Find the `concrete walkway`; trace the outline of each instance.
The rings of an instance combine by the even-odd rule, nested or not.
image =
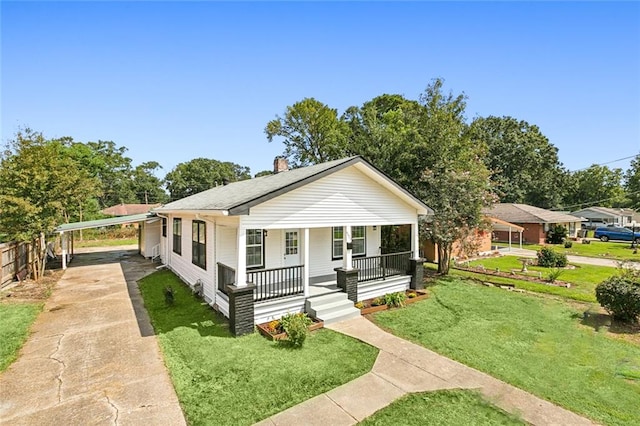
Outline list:
[[[107,251],[77,255],[61,279],[32,328],[32,333],[22,350],[19,359],[0,375],[0,423],[15,425],[90,425],[105,424],[184,425],[185,421],[174,390],[162,361],[158,345],[138,292],[136,281],[154,270],[154,265],[138,256],[136,252],[101,248]]]
[[[361,317],[330,325],[326,327],[376,346],[380,351],[372,371],[351,382],[304,402],[259,423],[260,426],[275,425],[353,425],[388,405],[398,398],[408,393],[452,389],[476,389],[487,399],[504,410],[517,415],[532,425],[591,425],[591,421],[492,377],[386,332]]]

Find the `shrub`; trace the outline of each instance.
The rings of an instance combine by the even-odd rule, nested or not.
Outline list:
[[[400,307],[404,306],[404,302],[406,299],[406,294],[403,292],[395,292],[397,293],[392,293],[384,295],[384,300],[385,304],[389,307]]]
[[[542,247],[540,251],[537,252],[538,266],[547,267],[565,267],[567,264],[567,258],[566,254],[562,253],[557,253],[551,248],[546,247]]]
[[[562,269],[557,268],[553,268],[548,272],[547,276],[547,280],[551,283],[553,283],[563,274],[564,270]]]
[[[564,226],[560,225],[556,225],[547,232],[546,242],[552,244],[561,244],[568,235],[568,231]]]
[[[174,290],[171,286],[167,286],[164,290],[165,303],[169,306],[173,306],[175,301],[175,294]]]
[[[363,309],[364,307],[364,303],[362,302],[356,302],[354,306],[358,309]]]
[[[611,277],[599,284],[596,288],[596,297],[601,306],[607,310],[612,315],[614,319],[625,322],[634,322],[640,314],[640,274],[637,270],[633,272],[624,272],[618,275]]]
[[[294,314],[288,314],[282,317],[280,321],[283,330],[287,333],[288,337],[287,341],[295,347],[301,347],[306,339],[308,332],[308,327],[312,324],[312,320],[304,313],[298,313]]]
[[[417,297],[417,293],[415,292],[411,292],[407,294],[407,297],[411,299]]]
[[[571,248],[573,243],[571,242],[573,241],[568,240],[566,242],[565,240],[564,247],[567,248]]]
[[[378,297],[374,299],[373,300],[371,303],[372,306],[380,306],[386,304],[385,300],[382,298]]]

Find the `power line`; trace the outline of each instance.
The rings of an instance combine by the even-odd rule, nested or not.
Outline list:
[[[605,162],[597,164],[592,164],[591,166],[585,167],[584,168],[571,171],[572,172],[576,172],[586,170],[595,165],[596,166],[603,166],[609,164],[618,162],[633,158],[634,158],[639,155],[638,154],[634,154],[636,155],[633,155],[618,159]]]
[[[584,208],[606,201],[619,198],[619,196],[613,196],[615,197],[611,197],[604,199],[594,201],[590,201],[576,204],[572,205],[565,206],[549,209],[552,210],[570,210],[570,208],[575,207],[580,207],[584,206]],[[626,195],[630,195],[639,194],[640,192],[640,191],[632,191],[634,192],[626,193]]]

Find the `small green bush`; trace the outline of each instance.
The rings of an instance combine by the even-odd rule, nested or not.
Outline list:
[[[556,225],[548,231],[547,234],[546,242],[552,244],[561,244],[568,235],[568,231],[564,226],[560,225]]]
[[[568,240],[566,242],[565,240],[564,247],[567,248],[571,248],[573,244],[572,241]]]
[[[167,286],[164,290],[164,294],[165,302],[168,306],[173,306],[175,302],[175,294],[174,290],[171,286]]]
[[[551,283],[553,283],[563,274],[564,270],[559,268],[553,268],[548,272],[547,276],[547,280]]]
[[[599,284],[596,288],[596,297],[601,306],[607,310],[612,315],[614,319],[624,322],[635,322],[640,314],[640,271],[628,271],[612,277]]]
[[[562,253],[555,252],[552,248],[546,247],[542,247],[537,253],[538,262],[538,266],[545,267],[565,267],[568,263],[566,254]]]
[[[294,314],[288,314],[282,317],[280,321],[283,330],[287,333],[288,337],[287,341],[294,347],[301,347],[306,339],[308,334],[308,328],[313,322],[307,315],[306,313],[298,313]]]
[[[380,297],[376,297],[378,298],[373,299],[371,303],[371,306],[380,306],[386,304],[385,299]]]
[[[406,294],[403,292],[395,292],[397,293],[392,293],[384,295],[384,300],[385,304],[389,307],[400,307],[404,306],[404,302],[406,299]]]

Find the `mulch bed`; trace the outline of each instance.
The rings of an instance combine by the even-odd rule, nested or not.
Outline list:
[[[265,323],[259,324],[257,326],[259,332],[269,340],[283,340],[288,337],[286,332],[282,332],[278,333],[272,331],[269,326],[269,322]],[[324,324],[323,322],[315,318],[310,317],[313,322],[308,328],[309,331],[317,330],[318,329],[323,328]]]
[[[461,270],[481,274],[501,277],[522,280],[532,282],[539,283],[552,286],[570,288],[572,284],[557,280],[552,283],[547,280],[528,275],[524,275],[520,274],[503,272],[502,271],[498,272],[491,270],[483,268],[471,267],[466,267],[458,265],[452,267],[459,270]]]
[[[373,313],[390,309],[388,305],[384,304],[373,306],[373,301],[379,298],[374,298],[373,299],[369,299],[359,302],[363,304],[363,306],[360,310],[362,315],[367,315]],[[429,293],[425,290],[406,290],[407,298],[402,302],[406,305],[425,299],[429,297]],[[417,295],[413,297],[411,297],[408,295],[412,293]],[[384,299],[382,297],[379,299]]]

